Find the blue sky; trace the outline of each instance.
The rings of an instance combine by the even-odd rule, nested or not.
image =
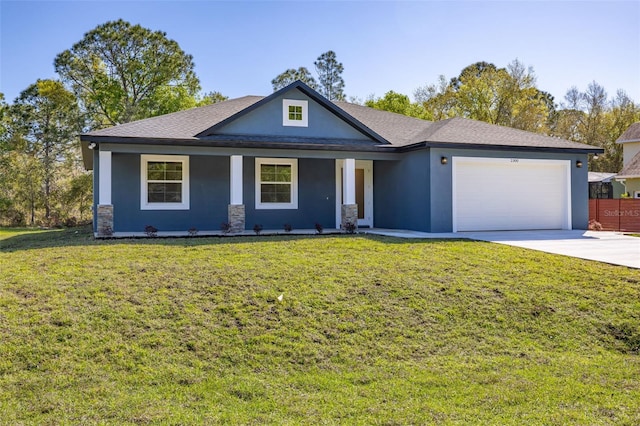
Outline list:
[[[538,89],[550,92],[559,103],[572,85],[583,91],[594,80],[605,87],[611,97],[621,88],[636,102],[640,104],[640,1],[425,1],[402,2],[366,1],[221,2],[217,1],[20,1],[0,0],[0,90],[10,102],[38,78],[54,78],[53,57],[80,40],[86,32],[107,21],[121,18],[154,30],[163,30],[194,58],[203,91],[219,91],[228,96],[266,95],[272,92],[270,80],[286,69],[304,66],[313,71],[313,61],[323,52],[334,50],[343,64],[346,94],[364,100],[371,95],[380,96],[390,90],[410,95],[420,86],[436,83],[439,75],[454,77],[466,66],[478,61],[487,61],[503,67],[516,58],[536,71]]]

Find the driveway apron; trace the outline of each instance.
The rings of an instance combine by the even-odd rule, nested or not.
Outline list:
[[[457,233],[460,237],[509,245],[551,253],[635,268],[640,268],[640,238],[629,236],[615,232],[601,232],[578,230],[568,231],[512,231],[490,232],[465,232]]]

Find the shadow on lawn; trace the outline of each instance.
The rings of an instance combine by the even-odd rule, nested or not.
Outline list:
[[[34,250],[47,248],[64,247],[93,246],[124,244],[150,245],[185,246],[195,246],[215,244],[231,244],[266,241],[291,241],[304,239],[333,238],[361,238],[391,244],[425,244],[452,240],[430,239],[411,239],[365,234],[350,235],[346,234],[284,235],[236,236],[231,235],[217,236],[162,237],[121,238],[105,239],[95,239],[90,225],[81,227],[33,232],[26,232],[6,238],[0,240],[0,252],[13,252],[25,250]]]

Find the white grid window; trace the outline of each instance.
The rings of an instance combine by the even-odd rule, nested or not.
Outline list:
[[[256,178],[256,209],[297,209],[298,205],[297,194],[298,190],[297,171],[297,159],[278,159],[256,158],[256,166],[255,170]]]
[[[308,101],[284,99],[283,102],[283,126],[304,127],[308,127]]]
[[[141,155],[141,210],[189,210],[189,156],[161,155]]]

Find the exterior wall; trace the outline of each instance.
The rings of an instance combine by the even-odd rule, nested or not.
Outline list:
[[[112,201],[114,208],[114,232],[143,232],[146,225],[151,225],[162,231],[186,231],[193,227],[199,230],[219,230],[222,222],[227,222],[229,198],[229,157],[191,156],[189,161],[190,175],[190,210],[140,210],[141,194],[140,155],[132,154],[114,153],[112,159]]]
[[[256,224],[263,225],[264,229],[282,229],[285,223],[291,224],[294,229],[313,229],[316,222],[322,224],[324,228],[333,228],[335,224],[335,211],[336,207],[335,190],[335,160],[323,159],[302,158],[298,159],[298,209],[255,210],[255,157],[243,157],[243,198],[246,215],[246,228],[251,231]]]
[[[626,165],[632,160],[634,156],[640,152],[640,141],[638,142],[627,142],[623,144],[623,164]]]
[[[431,221],[430,232],[451,232],[453,226],[452,221],[453,217],[452,204],[452,156],[505,158],[569,160],[571,164],[571,194],[572,198],[571,207],[572,229],[587,229],[589,212],[588,205],[588,185],[587,154],[573,154],[515,151],[456,150],[449,149],[433,148],[431,152],[431,172],[430,176],[431,196]],[[444,165],[440,164],[440,160],[443,156],[448,158],[448,164]],[[585,165],[578,169],[575,165],[578,160]]]
[[[613,198],[621,198],[622,196],[626,191],[624,185],[620,182],[614,179],[610,182],[612,182],[613,192]],[[640,179],[637,180],[639,186],[638,190],[640,190]]]
[[[626,188],[626,192],[628,192],[630,196],[630,197],[634,197],[634,195],[636,191],[640,191],[640,178],[634,178],[630,179],[626,179],[624,183],[624,187]]]
[[[221,134],[246,135],[267,135],[347,139],[372,140],[351,126],[297,89],[293,89],[237,119],[215,132]],[[308,100],[308,127],[283,126],[283,114],[282,99]]]
[[[228,220],[230,155],[243,155],[243,202],[246,208],[246,229],[251,230],[255,224],[262,224],[264,228],[281,229],[286,222],[298,229],[310,229],[318,222],[328,229],[335,227],[335,160],[346,158],[377,160],[395,159],[398,154],[386,153],[356,153],[344,151],[337,152],[322,150],[294,151],[278,149],[218,148],[165,145],[113,144],[101,143],[100,149],[112,152],[112,203],[114,207],[114,232],[143,232],[146,225],[153,225],[161,231],[186,231],[192,227],[202,230],[220,230],[220,225]],[[190,155],[190,210],[158,211],[140,209],[140,154]],[[254,173],[256,156],[267,158],[298,158],[299,178],[299,205],[297,210],[255,210],[255,182]],[[94,212],[96,211],[99,198],[99,183],[100,168],[97,149],[94,154]],[[94,214],[94,233],[97,229],[96,215]]]
[[[586,229],[588,222],[587,154],[544,153],[472,150],[459,150],[432,148],[400,154],[373,156],[374,164],[374,226],[381,228],[408,229],[427,232],[452,232],[452,156],[542,159],[562,159],[571,161],[572,225],[573,229]],[[152,225],[162,231],[185,231],[192,227],[202,230],[218,230],[228,219],[229,189],[229,157],[216,150],[190,154],[190,210],[157,211],[140,209],[140,154],[114,151],[112,155],[112,203],[114,207],[114,232],[143,232],[145,225]],[[358,158],[362,156],[352,153],[333,153],[326,151],[321,153],[324,158],[298,158],[298,209],[255,210],[255,157],[243,152],[243,202],[246,210],[246,229],[251,230],[255,224],[261,224],[266,229],[281,229],[286,222],[296,229],[310,229],[317,222],[328,228],[335,226],[336,205],[335,184],[335,158]],[[99,199],[99,167],[97,149],[94,153],[94,211]],[[272,150],[264,152],[263,157],[294,157],[305,153]],[[585,166],[579,169],[574,165],[579,159]],[[445,166],[439,161],[444,156],[449,160]],[[145,147],[153,152],[153,147]],[[636,190],[640,190],[640,180]],[[96,226],[94,214],[94,231]]]
[[[397,161],[374,161],[374,226],[380,228],[405,229],[429,232],[431,215],[430,202],[431,195],[429,182],[431,165],[429,150],[425,149],[400,155]]]

